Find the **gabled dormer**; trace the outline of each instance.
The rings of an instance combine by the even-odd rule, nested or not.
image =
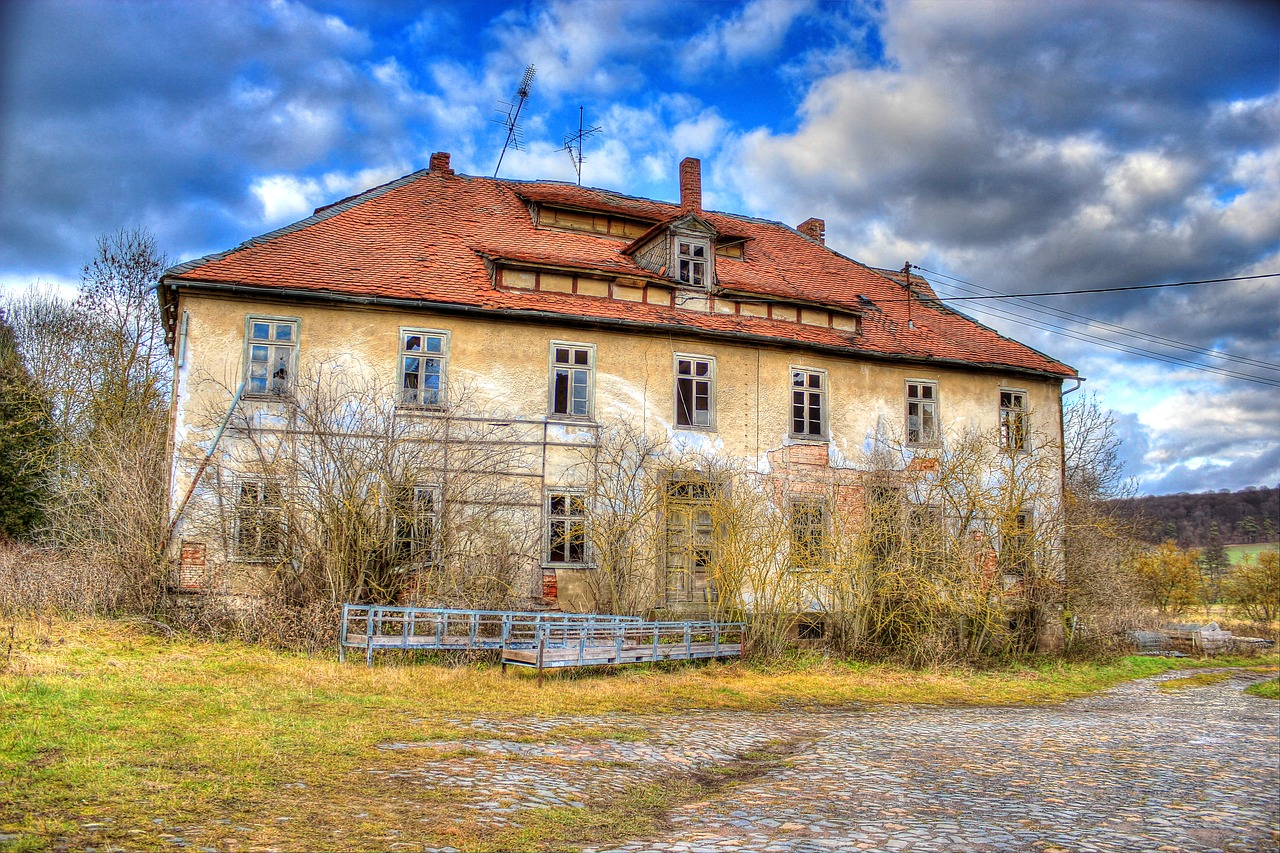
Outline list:
[[[684,286],[712,291],[716,280],[715,271],[716,246],[719,233],[702,215],[700,161],[694,158],[685,158],[680,165],[681,212],[675,217],[658,223],[636,239],[623,252],[633,256],[638,265],[656,274],[672,280]]]

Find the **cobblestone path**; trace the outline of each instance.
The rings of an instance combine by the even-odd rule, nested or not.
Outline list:
[[[427,767],[389,774],[426,784],[465,789],[469,817],[500,826],[518,822],[525,810],[555,806],[585,807],[634,783],[734,762],[742,754],[784,742],[797,751],[764,774],[672,812],[664,837],[633,839],[609,851],[816,853],[835,850],[920,851],[1252,851],[1280,849],[1280,703],[1243,695],[1242,688],[1262,676],[1239,674],[1213,685],[1160,692],[1156,684],[1170,675],[1124,685],[1100,696],[1059,705],[992,709],[908,707],[764,713],[692,712],[678,716],[571,717],[524,723],[454,721],[477,729],[477,739],[437,744],[386,744],[386,748],[449,747],[469,754]],[[593,740],[562,736],[576,725],[605,733]]]

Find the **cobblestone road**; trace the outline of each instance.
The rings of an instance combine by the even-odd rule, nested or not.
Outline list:
[[[457,720],[478,730],[476,740],[433,744],[396,744],[387,748],[448,747],[467,753],[441,764],[390,774],[423,784],[462,787],[472,818],[500,826],[519,822],[522,811],[553,806],[586,807],[635,783],[731,763],[742,754],[784,742],[797,751],[762,775],[675,810],[664,838],[637,838],[608,849],[616,851],[814,853],[836,850],[919,851],[1251,851],[1280,849],[1280,703],[1243,695],[1242,688],[1261,676],[1240,674],[1217,684],[1163,692],[1155,685],[1171,675],[1127,684],[1100,696],[1059,705],[994,709],[911,707],[765,713],[693,712],[679,716],[572,717],[516,724]],[[574,727],[593,727],[606,735],[595,740],[564,737]]]

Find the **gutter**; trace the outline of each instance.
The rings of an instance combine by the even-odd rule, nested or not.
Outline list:
[[[842,347],[735,331],[715,331],[674,323],[660,323],[614,318],[584,317],[553,312],[519,309],[491,308],[481,306],[377,296],[360,296],[286,288],[272,288],[220,282],[184,280],[171,281],[166,278],[160,281],[174,290],[180,287],[213,292],[236,294],[281,301],[332,302],[413,310],[425,310],[491,319],[496,316],[520,322],[533,322],[593,328],[621,329],[651,333],[657,331],[714,340],[728,339],[779,349],[796,347],[846,357],[853,355],[875,361],[977,368],[1061,381],[1072,377],[1052,372],[992,363],[888,354],[852,347]]]

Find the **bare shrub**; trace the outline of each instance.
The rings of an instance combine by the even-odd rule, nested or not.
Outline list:
[[[0,545],[0,613],[7,617],[26,615],[60,614],[66,616],[106,615],[116,612],[132,600],[126,580],[105,560],[86,559],[78,553],[46,547],[39,547],[10,543]]]

